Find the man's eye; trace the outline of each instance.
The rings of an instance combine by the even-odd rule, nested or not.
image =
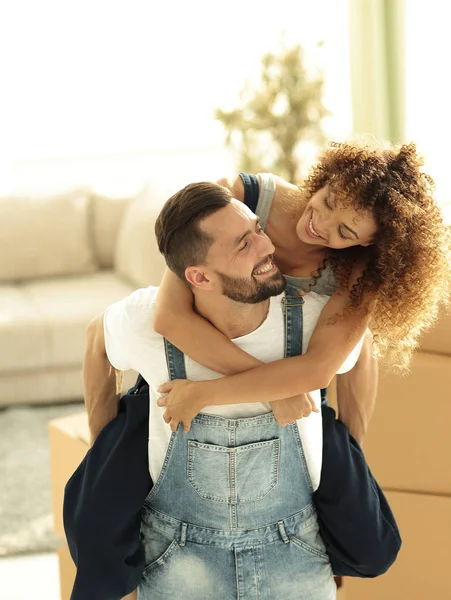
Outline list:
[[[344,235],[343,234],[341,228],[338,228],[338,232],[341,238],[345,240],[349,240],[352,238],[347,237]]]

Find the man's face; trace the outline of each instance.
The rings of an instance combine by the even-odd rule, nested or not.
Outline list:
[[[211,215],[202,221],[200,226],[213,240],[208,253],[205,266],[213,274],[213,278],[221,287],[221,293],[232,300],[242,303],[258,303],[281,293],[285,287],[285,281],[280,271],[273,261],[274,246],[258,224],[258,218],[242,203],[233,199],[227,207]]]

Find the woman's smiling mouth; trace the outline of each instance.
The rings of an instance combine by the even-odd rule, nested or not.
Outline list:
[[[313,210],[312,210],[308,219],[307,220],[305,228],[306,232],[308,236],[314,239],[325,239],[317,233],[314,228],[312,222]]]

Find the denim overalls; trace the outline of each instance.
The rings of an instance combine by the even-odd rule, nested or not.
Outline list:
[[[234,419],[199,413],[193,420],[190,432],[185,433],[181,424],[171,438],[161,473],[144,504],[141,530],[146,556],[146,567],[138,591],[138,600],[335,600],[336,588],[328,558],[318,530],[317,518],[312,501],[312,488],[297,424],[279,427],[272,412],[260,416]],[[285,317],[285,357],[301,354],[302,336],[302,299],[294,288],[288,287],[283,302]],[[170,378],[186,378],[184,355],[165,339],[166,356]]]

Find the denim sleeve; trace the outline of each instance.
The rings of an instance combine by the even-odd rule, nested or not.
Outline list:
[[[383,493],[372,474],[368,466],[362,450],[341,421],[336,419],[334,410],[330,407],[322,406],[323,426],[323,459],[320,485],[314,495],[320,529],[335,576],[375,577],[386,572],[396,559],[401,546],[401,539],[395,518]]]
[[[244,187],[245,193],[244,198],[244,202],[255,214],[257,208],[259,196],[259,187],[258,178],[254,175],[241,172],[239,175],[242,180]]]

